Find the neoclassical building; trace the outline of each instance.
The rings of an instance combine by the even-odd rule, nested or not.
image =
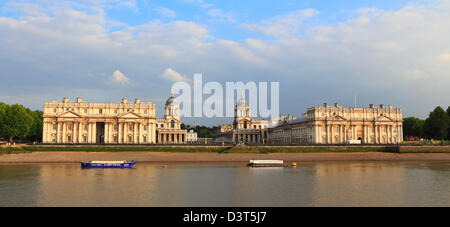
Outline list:
[[[372,103],[368,108],[356,108],[341,107],[336,102],[335,106],[328,106],[325,102],[324,106],[310,108],[303,114],[302,118],[281,123],[277,126],[269,129],[269,135],[268,140],[269,144],[346,144],[355,142],[365,144],[396,144],[403,141],[402,118],[402,110],[399,108],[393,108],[390,104],[387,109],[382,103],[377,109]]]
[[[215,139],[216,142],[225,142],[239,144],[237,143],[258,144],[262,144],[266,143],[267,139],[267,129],[269,125],[269,120],[261,119],[255,119],[250,117],[250,109],[248,104],[245,99],[244,93],[242,93],[241,97],[235,106],[234,113],[234,120],[233,124],[227,124],[219,126],[220,132]]]
[[[165,115],[163,119],[157,119],[155,113],[156,107],[152,102],[142,103],[140,99],[136,99],[134,103],[129,103],[127,99],[123,98],[121,103],[94,103],[84,102],[81,98],[77,98],[75,102],[70,102],[69,98],[64,98],[62,102],[55,100],[44,103],[43,143],[56,143],[87,144],[91,143],[100,144],[151,144],[158,143],[162,144],[169,143],[180,144],[186,142],[186,130],[180,130],[179,106],[176,102],[172,93],[165,106]]]

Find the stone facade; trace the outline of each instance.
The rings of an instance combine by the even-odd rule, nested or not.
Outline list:
[[[372,103],[368,108],[353,108],[341,107],[336,102],[335,106],[329,106],[325,103],[323,107],[313,107],[308,109],[301,119],[284,122],[275,127],[269,129],[269,136],[268,140],[269,144],[347,144],[351,143],[374,144],[396,144],[403,141],[402,126],[402,112],[400,108],[394,108],[390,105],[387,109],[383,104],[376,109]]]
[[[237,144],[241,143],[250,144],[262,144],[266,143],[267,139],[267,129],[269,125],[269,120],[261,119],[255,119],[250,117],[250,110],[249,106],[246,101],[243,92],[241,98],[236,105],[234,110],[235,114],[234,120],[233,124],[219,125],[220,133],[215,139],[216,142],[224,142]]]
[[[134,103],[129,103],[127,99],[123,98],[121,103],[94,103],[84,102],[80,97],[74,102],[70,102],[68,98],[64,98],[62,102],[55,100],[44,103],[43,143],[74,144],[142,144],[165,143],[186,143],[186,130],[181,130],[179,117],[178,106],[172,94],[166,104],[166,116],[162,119],[157,119],[155,114],[156,106],[151,102],[143,103],[137,98]]]

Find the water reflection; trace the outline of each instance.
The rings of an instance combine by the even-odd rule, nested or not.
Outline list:
[[[164,169],[162,164],[152,164],[138,163],[134,169],[81,169],[79,164],[0,165],[0,206],[450,206],[450,162],[311,162],[309,163],[297,163],[297,168],[287,167],[255,168],[247,167],[242,163],[208,164],[196,163],[170,164]]]

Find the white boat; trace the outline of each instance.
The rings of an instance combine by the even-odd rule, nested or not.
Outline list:
[[[249,165],[249,166],[256,167],[278,167],[283,166],[283,160],[250,160]]]

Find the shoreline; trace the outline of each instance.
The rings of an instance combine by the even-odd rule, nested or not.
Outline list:
[[[320,153],[269,153],[265,154],[257,153],[229,153],[199,152],[195,153],[181,152],[85,152],[54,151],[48,152],[40,151],[40,152],[23,153],[15,154],[4,154],[0,155],[0,164],[29,163],[78,163],[82,161],[99,160],[135,160],[139,162],[158,163],[185,162],[243,162],[247,162],[252,159],[271,159],[282,160],[286,162],[332,161],[450,161],[450,153],[398,153],[376,152],[356,152],[342,153],[338,152]]]

